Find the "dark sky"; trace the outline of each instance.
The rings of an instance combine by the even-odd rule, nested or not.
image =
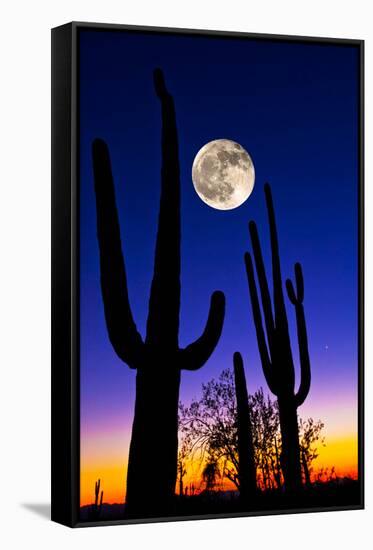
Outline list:
[[[185,346],[201,334],[206,320],[210,296],[215,289],[224,290],[227,301],[226,318],[222,338],[212,357],[199,372],[182,374],[181,398],[186,401],[199,396],[201,383],[218,375],[223,368],[231,367],[234,350],[243,352],[250,393],[264,383],[258,354],[243,260],[244,251],[251,249],[246,223],[253,218],[257,223],[267,266],[270,254],[263,186],[267,180],[272,187],[279,234],[283,276],[293,275],[293,262],[301,261],[305,280],[305,306],[313,374],[310,401],[320,402],[334,402],[336,410],[348,402],[355,403],[357,375],[357,219],[358,169],[358,49],[353,47],[256,40],[85,30],[80,33],[81,330],[81,398],[83,431],[100,430],[109,425],[132,422],[135,373],[117,358],[107,337],[100,290],[94,195],[90,147],[94,137],[103,138],[110,147],[131,303],[136,324],[144,335],[153,262],[160,187],[160,106],[153,89],[152,72],[157,66],[163,69],[168,87],[175,99],[180,149],[182,208],[182,292],[180,344]],[[256,173],[254,192],[239,209],[218,212],[204,204],[194,191],[190,174],[194,157],[203,144],[222,137],[239,142],[252,156]],[[289,302],[288,311],[292,335],[294,330],[294,310]],[[294,358],[298,360],[297,341],[293,338]]]

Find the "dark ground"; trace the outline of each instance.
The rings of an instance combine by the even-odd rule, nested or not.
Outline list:
[[[360,492],[360,482],[347,478],[343,478],[321,483],[313,483],[310,488],[305,488],[300,495],[290,497],[279,491],[272,491],[260,492],[254,502],[245,504],[240,501],[238,493],[229,491],[225,492],[203,492],[196,496],[176,497],[174,506],[168,517],[192,516],[201,516],[214,514],[219,515],[246,513],[257,513],[258,515],[262,512],[292,511],[313,508],[344,508],[350,506],[356,506],[361,503]],[[125,520],[125,504],[104,504],[98,521]],[[92,507],[88,505],[80,508],[80,517],[82,522],[97,521],[92,515]]]

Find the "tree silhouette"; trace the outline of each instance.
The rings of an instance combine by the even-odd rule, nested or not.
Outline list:
[[[193,400],[188,407],[180,403],[179,410],[180,419],[179,424],[180,430],[181,446],[184,450],[184,460],[199,462],[202,467],[213,462],[218,467],[220,474],[232,482],[241,494],[242,488],[242,478],[246,475],[252,475],[248,461],[240,461],[237,407],[235,395],[235,379],[230,369],[223,370],[217,380],[213,379],[202,385],[202,397],[198,400]],[[260,389],[248,397],[248,413],[250,422],[256,475],[256,486],[264,491],[282,489],[284,481],[281,459],[282,443],[278,403]],[[303,455],[302,465],[304,482],[307,483],[307,471],[311,477],[313,461],[317,458],[319,445],[326,445],[321,434],[324,425],[320,420],[315,421],[311,418],[304,422],[300,417],[299,424],[300,445]],[[256,490],[250,491],[250,501],[255,498]],[[242,464],[244,475],[240,474]]]
[[[206,384],[202,384],[202,396],[200,400],[195,400],[187,407],[180,403],[179,411],[180,419],[179,424],[182,438],[191,460],[199,460],[203,464],[216,464],[221,474],[232,482],[240,492],[244,500],[255,497],[256,489],[256,480],[254,452],[250,430],[251,424],[246,386],[243,370],[242,360],[239,354],[235,354],[235,380],[230,369],[223,371],[217,380],[213,379]],[[238,402],[236,398],[236,390],[238,394]],[[238,389],[235,383],[238,379]]]
[[[299,263],[295,263],[296,292],[289,278],[285,284],[290,302],[294,305],[296,314],[301,376],[299,389],[295,393],[295,372],[283,291],[278,240],[273,203],[270,187],[267,183],[264,188],[268,213],[272,254],[273,296],[273,307],[256,225],[252,220],[249,227],[262,303],[266,336],[264,332],[261,312],[251,255],[246,252],[245,261],[255,327],[263,371],[269,388],[273,394],[277,396],[282,439],[282,449],[281,460],[286,489],[291,493],[300,489],[302,485],[297,409],[305,400],[309,392],[311,380],[311,374],[306,327],[303,305],[304,289],[302,269]]]
[[[255,460],[258,483],[263,490],[281,488],[283,484],[283,478],[280,461],[281,447],[281,437],[277,402],[273,400],[268,396],[265,396],[262,387],[249,397],[250,411],[252,422],[253,443],[255,452]]]
[[[305,483],[307,486],[311,486],[312,462],[319,456],[318,449],[318,444],[321,444],[325,446],[325,442],[324,437],[321,437],[321,432],[325,425],[320,420],[316,422],[311,418],[308,418],[307,422],[299,418],[300,444],[302,469]]]
[[[235,398],[235,388],[231,370],[227,369],[222,372],[217,380],[213,379],[202,385],[202,396],[200,400],[193,400],[189,406],[179,404],[179,420],[180,434],[182,441],[186,441],[189,452],[189,460],[198,461],[202,464],[209,462],[217,463],[223,472],[223,475],[232,481],[238,490],[240,486],[238,473],[239,469],[237,431],[237,414]]]
[[[214,490],[220,475],[218,464],[213,458],[210,458],[203,468],[202,475],[202,479],[205,484],[205,490],[209,492]]]
[[[182,496],[184,495],[184,478],[187,473],[186,465],[186,461],[190,452],[190,441],[188,438],[184,438],[179,446],[178,454],[177,471],[177,477],[179,488],[179,495]]]
[[[97,213],[97,226],[100,255],[101,285],[107,329],[110,341],[117,355],[131,368],[136,370],[136,401],[129,454],[127,480],[126,512],[129,516],[166,515],[171,508],[177,476],[177,417],[181,369],[196,370],[203,366],[214,350],[220,337],[224,320],[225,302],[223,293],[217,291],[212,295],[210,309],[206,326],[201,337],[184,349],[178,347],[180,296],[180,187],[177,131],[173,99],[166,88],[162,72],[158,68],[154,73],[154,83],[156,94],[160,101],[162,114],[162,149],[161,194],[153,276],[151,288],[145,341],[136,328],[129,301],[125,266],[122,251],[119,222],[109,152],[106,143],[100,139],[95,140],[92,147]]]

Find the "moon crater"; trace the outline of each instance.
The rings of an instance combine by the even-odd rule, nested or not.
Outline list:
[[[228,210],[236,208],[245,202],[253,190],[255,177],[254,165],[250,156],[240,144],[227,139],[218,139],[208,143],[201,148],[194,159],[192,170],[192,178],[195,190],[201,199],[210,207],[221,210]]]

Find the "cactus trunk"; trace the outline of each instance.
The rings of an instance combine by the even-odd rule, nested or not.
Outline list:
[[[234,355],[234,365],[235,387],[237,407],[237,424],[238,446],[238,459],[239,469],[238,473],[240,489],[240,496],[242,501],[246,502],[251,499],[255,498],[257,489],[256,480],[256,470],[254,456],[254,449],[252,435],[252,430],[245,373],[242,358],[240,353],[236,352]]]
[[[178,402],[181,370],[196,370],[202,367],[213,352],[220,338],[225,314],[225,299],[222,292],[214,292],[211,298],[210,309],[205,329],[200,337],[184,349],[178,345],[180,298],[180,193],[178,147],[176,120],[173,99],[166,87],[162,73],[159,69],[154,72],[155,91],[161,103],[162,121],[162,151],[161,194],[153,277],[151,287],[145,340],[138,332],[133,318],[129,300],[126,275],[109,153],[106,143],[98,139],[94,141],[92,150],[96,197],[98,238],[100,252],[101,286],[107,327],[109,338],[116,353],[130,368],[137,370],[135,410],[129,456],[127,479],[126,512],[128,517],[164,516],[172,512],[172,500],[175,492],[177,465]]]
[[[297,409],[294,400],[294,396],[278,397],[280,426],[282,441],[282,451],[280,459],[281,465],[283,471],[286,487],[289,492],[293,493],[297,491],[301,485],[302,481],[300,457],[300,451],[298,425]]]
[[[170,512],[171,500],[175,490],[177,474],[178,430],[177,416],[180,380],[180,372],[176,369],[169,369],[167,379],[161,377],[157,371],[138,369],[136,379],[136,402],[129,455],[126,494],[127,512],[130,516],[141,510],[143,515],[160,515]]]

